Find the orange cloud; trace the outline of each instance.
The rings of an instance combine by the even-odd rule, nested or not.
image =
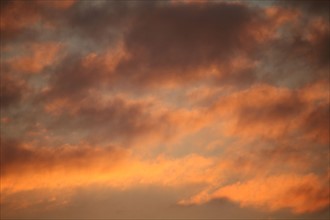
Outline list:
[[[329,129],[317,115],[324,118],[329,118],[329,114],[325,110],[329,108],[329,101],[326,92],[329,87],[320,81],[315,84],[309,85],[299,90],[294,90],[282,87],[282,88],[264,84],[257,85],[242,91],[232,93],[219,99],[216,105],[212,107],[210,111],[214,111],[219,117],[220,121],[224,124],[223,128],[225,133],[229,135],[235,135],[249,139],[260,138],[258,137],[277,138],[288,136],[291,133],[300,132],[304,133],[308,137],[307,133],[312,130],[318,133],[321,132],[318,141],[324,142],[326,135],[322,132],[327,132]],[[304,130],[307,126],[312,126],[313,129]],[[308,120],[317,120],[319,121],[314,123]]]
[[[44,6],[51,7],[58,9],[60,9],[64,10],[69,8],[73,6],[77,1],[75,0],[59,0],[61,1],[53,0],[37,0],[36,3]]]
[[[90,2],[88,1],[30,1],[1,1],[1,29],[3,72],[1,79],[1,121],[3,128],[1,134],[1,205],[11,203],[10,209],[28,209],[34,204],[44,200],[54,205],[67,205],[70,201],[71,192],[84,188],[92,188],[97,185],[117,191],[148,186],[172,188],[187,187],[188,196],[200,191],[197,195],[181,200],[179,204],[203,204],[213,200],[224,198],[245,206],[272,211],[288,209],[295,213],[317,212],[329,205],[324,173],[328,166],[329,124],[329,107],[328,58],[329,26],[324,15],[311,15],[299,7],[295,8],[247,2],[206,2],[202,4],[169,2],[138,4],[108,1]],[[16,203],[15,198],[30,196]]]
[[[276,6],[271,6],[273,7],[269,7],[265,8],[265,13],[273,22],[273,30],[275,30],[282,26],[283,25],[290,22],[293,23],[297,23],[298,18],[301,16],[300,11],[296,9],[290,9],[282,7]]]
[[[21,56],[17,56],[10,58],[6,61],[14,71],[24,72],[31,73],[38,73],[48,66],[53,65],[57,57],[62,46],[58,43],[48,42],[50,43],[41,43],[29,44],[24,52],[26,53]]]
[[[45,147],[34,147],[30,145],[18,145],[14,142],[5,142],[6,146],[2,147],[1,168],[1,202],[5,203],[7,198],[16,193],[31,191],[41,191],[46,190],[59,193],[64,190],[73,190],[80,187],[86,187],[95,184],[121,190],[129,188],[134,188],[143,185],[152,185],[174,187],[195,184],[204,184],[214,181],[214,176],[209,175],[212,170],[211,168],[214,164],[214,158],[208,158],[193,154],[188,155],[181,158],[170,158],[166,156],[161,156],[151,159],[142,158],[136,155],[133,155],[131,150],[113,147],[93,147],[84,145],[74,146],[65,146],[53,148]],[[61,196],[56,194],[52,196],[59,197]]]
[[[42,8],[38,8],[37,5],[51,7],[58,9],[66,9],[72,6],[77,0],[63,0],[59,1],[49,0],[33,0],[28,3],[20,1],[13,1],[7,4],[3,5],[1,16],[2,20],[1,25],[1,29],[18,29],[25,28],[34,24],[39,21],[42,17],[41,18],[42,12]]]
[[[314,174],[310,174],[302,176],[299,176],[295,174],[283,174],[278,176],[272,176],[265,178],[257,178],[244,182],[237,182],[233,184],[222,187],[212,192],[203,191],[190,199],[180,201],[179,204],[199,204],[207,202],[214,199],[225,198],[238,203],[242,206],[252,206],[267,209],[273,211],[286,208],[292,209],[296,213],[314,212],[325,208],[329,206],[329,189],[326,181]]]
[[[26,2],[22,1],[13,1],[8,4],[9,5],[4,5],[1,9],[1,25],[0,27],[1,31],[16,31],[20,29],[28,27],[33,25],[41,19],[41,14],[36,12],[35,8],[31,7],[26,7]]]

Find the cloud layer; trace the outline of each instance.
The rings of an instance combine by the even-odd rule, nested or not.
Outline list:
[[[67,213],[80,219],[78,204],[85,204],[85,209],[91,218],[100,216],[93,212],[103,200],[126,209],[115,214],[104,211],[105,218],[130,216],[122,213],[131,213],[142,218],[153,217],[205,217],[296,218],[310,218],[329,217],[329,103],[329,23],[328,2],[302,1],[269,2],[243,1],[181,1],[129,2],[121,1],[29,1],[1,1],[1,217],[8,218],[30,217],[35,218],[67,217],[55,213]],[[138,215],[134,207],[146,204],[162,207],[157,215],[142,207]],[[122,203],[106,199],[99,190],[117,195],[118,200],[123,195]],[[142,195],[151,199],[130,204]],[[222,213],[215,211],[223,206],[230,207]],[[154,187],[155,191],[145,189]],[[156,200],[153,193],[159,196]]]

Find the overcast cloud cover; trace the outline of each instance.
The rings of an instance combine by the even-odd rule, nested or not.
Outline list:
[[[268,218],[325,219],[329,218],[329,103],[329,1],[151,1],[120,1],[38,0],[24,1],[1,1],[1,218],[111,218],[213,218],[222,219],[235,218],[264,219]]]

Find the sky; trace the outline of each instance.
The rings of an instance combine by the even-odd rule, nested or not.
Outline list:
[[[1,201],[1,219],[8,219],[184,219],[326,219],[330,216],[329,203],[329,142],[329,1],[163,1],[45,0],[23,1],[1,1]]]

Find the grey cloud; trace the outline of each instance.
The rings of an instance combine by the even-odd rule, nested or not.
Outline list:
[[[329,0],[316,0],[318,1],[312,0],[286,0],[284,1],[275,1],[275,4],[277,4],[288,7],[301,9],[302,10],[305,12],[309,13],[314,16],[323,16],[327,17],[329,16],[329,12],[330,4]]]
[[[249,29],[264,24],[260,11],[240,4],[219,3],[217,4],[207,4],[199,6],[193,5],[183,5],[159,7],[152,10],[147,9],[142,13],[135,16],[130,29],[128,29],[124,36],[124,41],[127,51],[132,57],[128,60],[122,61],[116,70],[117,74],[122,76],[123,80],[127,80],[133,83],[152,84],[157,85],[159,82],[175,80],[174,81],[184,82],[203,77],[203,75],[198,75],[197,70],[228,62],[232,58],[240,54],[249,54],[252,58],[255,51],[256,39],[249,34]],[[240,80],[244,80],[244,72],[241,77],[236,77]]]
[[[102,62],[94,62],[92,66],[88,67],[83,67],[83,56],[80,54],[70,54],[64,58],[60,65],[55,68],[54,73],[50,77],[49,85],[51,89],[45,94],[47,98],[63,97],[65,96],[70,97],[73,99],[80,99],[85,96],[89,89],[96,87],[102,82],[104,76],[107,72]]]
[[[115,97],[101,105],[97,100],[92,101],[90,96],[87,100],[71,103],[78,109],[72,114],[68,113],[69,109],[64,109],[64,112],[60,115],[52,119],[47,126],[47,128],[63,136],[70,135],[72,131],[80,133],[80,139],[82,139],[92,143],[100,143],[104,142],[119,143],[126,145],[137,139],[141,140],[153,136],[158,136],[160,132],[164,131],[166,134],[166,127],[169,126],[168,115],[164,114],[157,116],[153,115],[152,104],[148,103],[149,102],[138,101],[134,103],[130,103],[123,98]]]
[[[295,118],[301,114],[306,106],[307,106],[305,102],[301,99],[297,93],[293,93],[279,100],[275,100],[269,103],[261,103],[260,106],[256,106],[250,105],[246,103],[242,105],[239,109],[238,120],[238,126],[248,126],[252,124],[259,123],[263,123],[268,126],[271,126],[272,123],[278,123],[279,120],[284,122],[289,119]]]
[[[25,192],[21,192],[11,195],[3,206],[7,212],[3,213],[5,217],[18,218],[29,216],[38,219],[50,216],[61,219],[69,216],[73,218],[134,218],[149,219],[162,218],[170,219],[181,218],[185,219],[198,218],[203,219],[207,218],[214,219],[224,218],[228,219],[233,218],[244,218],[247,216],[253,216],[254,218],[265,219],[269,217],[278,218],[295,218],[295,217],[307,219],[313,218],[317,219],[326,217],[328,213],[318,213],[299,215],[294,215],[286,210],[278,211],[270,214],[266,212],[246,207],[242,207],[226,199],[216,199],[202,205],[196,206],[180,206],[176,205],[179,196],[183,196],[187,192],[192,192],[196,190],[196,186],[190,186],[183,188],[169,188],[149,186],[147,187],[137,187],[130,189],[118,191],[100,186],[95,185],[89,188],[80,188],[70,194],[69,200],[65,195],[57,197],[57,200],[51,201],[48,199],[40,200],[32,204],[28,209],[21,209],[13,211],[15,202],[20,201],[24,201],[28,198],[34,201],[39,200],[34,195],[47,195],[48,191],[38,190]],[[55,205],[63,200],[67,202],[66,206]],[[39,212],[44,207],[49,207],[43,212]],[[150,210],[145,210],[145,207],[150,207]]]
[[[19,80],[12,77],[11,77],[7,74],[2,73],[1,80],[1,92],[0,96],[1,104],[1,109],[4,109],[16,104],[21,101],[24,95],[27,90],[27,87],[24,82],[20,81]]]

